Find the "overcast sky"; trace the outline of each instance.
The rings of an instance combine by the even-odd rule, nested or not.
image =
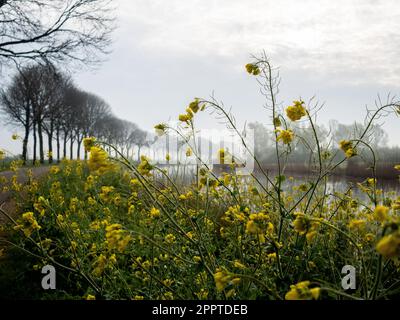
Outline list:
[[[117,8],[118,28],[114,35],[113,52],[98,70],[75,75],[76,82],[81,88],[98,94],[108,101],[117,116],[134,122],[144,129],[151,130],[154,124],[176,118],[186,107],[193,97],[208,97],[212,92],[230,108],[239,120],[267,122],[269,118],[262,106],[264,102],[259,93],[256,81],[245,72],[244,65],[250,61],[250,56],[265,50],[274,65],[279,66],[282,78],[280,99],[287,105],[300,96],[305,100],[314,95],[326,104],[319,117],[320,123],[327,123],[331,118],[346,123],[364,120],[366,104],[372,105],[378,94],[399,93],[400,81],[400,64],[398,60],[400,52],[400,7],[397,0],[321,0],[317,1],[305,0],[248,0],[119,0],[115,2]],[[393,117],[385,120],[383,128],[390,134],[390,144],[396,144],[400,133],[399,119]],[[7,131],[3,127],[0,131],[0,146],[19,153],[9,135],[15,130]],[[207,127],[211,124],[203,115],[199,125]]]

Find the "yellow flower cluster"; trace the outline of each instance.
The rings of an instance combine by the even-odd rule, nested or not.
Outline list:
[[[179,117],[179,121],[184,122],[188,124],[190,124],[190,123],[194,116],[194,114],[198,112],[199,110],[202,111],[205,109],[205,105],[204,103],[201,107],[200,105],[200,101],[197,97],[194,101],[189,104],[189,105],[186,109],[186,113],[184,114],[180,114]]]
[[[175,242],[176,238],[173,234],[167,234],[165,237],[165,242],[169,244],[173,244]]]
[[[114,187],[112,186],[102,186],[101,189],[101,193],[100,191],[99,197],[104,203],[108,203],[113,199]]]
[[[31,236],[32,233],[37,230],[40,230],[41,228],[36,219],[33,212],[27,212],[22,215],[22,219],[18,220],[19,224],[14,227],[14,230],[22,230],[27,237]]]
[[[92,147],[95,145],[96,139],[95,137],[87,137],[89,138],[84,138],[83,140],[84,148],[86,152],[90,152]]]
[[[398,259],[400,256],[400,231],[396,230],[396,231],[386,236],[385,236],[377,243],[376,248],[379,254],[380,254],[386,258],[393,259]]]
[[[321,291],[319,287],[311,288],[312,289],[309,288],[310,284],[310,282],[308,281],[304,281],[290,286],[290,291],[286,293],[285,298],[287,300],[316,300],[318,299],[320,295],[320,291]]]
[[[0,160],[3,160],[4,159],[6,154],[5,151],[0,149]]]
[[[295,121],[299,120],[304,116],[307,114],[304,106],[304,102],[302,101],[293,101],[294,105],[292,106],[287,107],[286,112],[286,113],[288,117],[291,121]]]
[[[376,206],[376,207],[374,211],[374,216],[376,220],[380,222],[384,222],[386,221],[388,217],[389,209],[388,207],[381,205]]]
[[[159,136],[163,136],[166,132],[168,127],[167,126],[166,124],[162,123],[155,125],[154,128],[155,130],[157,135]]]
[[[306,238],[308,242],[310,242],[314,239],[317,234],[317,230],[319,226],[320,223],[318,221],[309,219],[304,213],[298,212],[296,213],[295,214],[295,219],[293,223],[294,229],[295,231],[301,235],[306,235]]]
[[[277,137],[277,141],[282,141],[284,145],[285,144],[289,144],[293,141],[294,137],[294,132],[290,129],[285,130],[283,129],[277,129],[278,136]]]
[[[222,291],[229,285],[235,285],[239,284],[241,280],[239,277],[235,277],[231,274],[225,270],[221,268],[218,268],[214,274],[214,280],[216,285],[217,291],[221,292]]]
[[[154,207],[152,207],[150,211],[150,217],[155,218],[161,217],[160,216],[160,210]]]
[[[351,221],[350,219],[348,226],[350,230],[359,231],[363,229],[364,229],[366,222],[365,220],[359,219],[352,219]]]
[[[151,172],[154,168],[154,166],[150,164],[150,159],[143,155],[141,157],[141,161],[137,168],[140,174],[144,176],[151,176]]]
[[[108,247],[109,250],[116,250],[122,253],[130,242],[131,242],[132,238],[125,230],[123,230],[121,225],[119,224],[111,224],[106,227],[106,243]]]
[[[238,205],[234,206],[232,206],[228,208],[224,215],[223,220],[229,223],[239,222],[243,222],[247,220],[249,212],[250,212],[249,208],[242,208]]]
[[[218,152],[219,162],[220,164],[224,164],[225,162],[225,151],[224,149],[220,149]]]
[[[246,233],[252,235],[257,235],[260,242],[261,243],[265,243],[265,235],[272,235],[274,228],[273,224],[269,221],[270,219],[268,215],[262,212],[258,213],[256,213],[250,214],[249,219],[247,222],[246,227]]]
[[[103,174],[104,173],[112,168],[112,166],[109,160],[109,157],[106,151],[99,147],[95,146],[92,146],[90,150],[90,157],[88,163],[89,169],[94,172],[99,174]]]
[[[342,140],[339,145],[340,149],[344,152],[347,158],[350,158],[356,155],[357,155],[357,153],[353,146],[353,143],[350,141],[346,140]]]
[[[246,67],[246,70],[249,74],[254,75],[256,76],[260,74],[260,70],[258,66],[256,64],[248,63],[250,64],[246,64],[245,69]]]
[[[94,262],[93,265],[94,268],[92,272],[93,274],[94,275],[98,277],[102,276],[105,270],[113,268],[117,261],[116,256],[117,255],[113,254],[108,257],[104,254],[100,254]]]

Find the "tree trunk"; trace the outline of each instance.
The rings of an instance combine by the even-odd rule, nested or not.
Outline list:
[[[138,162],[140,162],[141,152],[141,146],[138,146]]]
[[[80,155],[81,149],[82,139],[78,138],[77,143],[78,144],[77,147],[77,159],[80,160]]]
[[[29,137],[29,125],[25,125],[25,133],[23,141],[23,147],[22,156],[23,164],[25,165],[27,161],[27,149]]]
[[[37,158],[37,144],[36,127],[36,121],[34,121],[33,124],[33,160],[32,158],[33,166],[36,162]]]
[[[67,157],[67,134],[66,132],[64,136],[63,147],[63,159],[66,159]]]
[[[73,160],[73,146],[75,141],[74,137],[75,139],[73,132],[71,132],[70,141],[70,159]]]
[[[54,126],[54,120],[51,120],[49,133],[48,136],[49,158],[49,162],[50,164],[53,163],[53,144]]]
[[[53,163],[53,147],[52,142],[53,138],[53,134],[50,130],[50,133],[48,135],[48,144],[49,160],[48,158],[49,164]]]
[[[43,140],[43,136],[42,125],[41,121],[38,121],[38,133],[39,143],[39,147],[40,163],[43,164],[44,162],[44,157]]]
[[[57,127],[56,134],[57,150],[57,163],[60,163],[60,131]]]

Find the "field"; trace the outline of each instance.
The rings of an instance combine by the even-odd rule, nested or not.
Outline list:
[[[179,117],[180,129],[174,129],[163,123],[154,126],[159,135],[168,135],[173,131],[185,139],[187,146],[186,157],[197,159],[198,169],[188,183],[173,177],[144,155],[138,163],[127,158],[114,146],[91,137],[83,140],[90,159],[86,161],[63,160],[60,165],[51,166],[47,175],[37,179],[29,174],[26,183],[17,182],[19,167],[12,164],[13,177],[3,183],[3,191],[12,193],[16,215],[1,209],[1,213],[9,220],[1,251],[6,260],[14,259],[7,272],[19,275],[19,281],[25,285],[23,291],[37,298],[92,299],[217,299],[306,300],[329,299],[390,299],[400,296],[399,258],[400,254],[400,195],[395,192],[385,192],[377,187],[375,153],[364,138],[370,126],[379,114],[388,110],[393,114],[399,114],[399,105],[393,102],[381,106],[369,115],[366,131],[359,137],[341,141],[338,147],[340,160],[336,163],[331,152],[320,145],[316,129],[313,138],[317,145],[312,154],[314,175],[305,183],[297,184],[285,171],[285,160],[297,138],[295,124],[303,120],[315,128],[313,109],[300,99],[280,112],[272,102],[271,111],[277,158],[277,173],[274,177],[265,172],[254,156],[256,173],[244,177],[235,171],[235,163],[228,163],[228,171],[217,174],[203,162],[194,143],[196,116],[209,110],[217,112],[237,135],[241,135],[229,113],[215,100],[195,99]],[[345,192],[328,193],[326,186],[333,171],[358,155],[362,152],[369,152],[373,155],[365,165],[371,175],[356,186],[363,198],[354,196],[355,191],[350,188]],[[47,291],[44,297],[40,287],[40,270],[48,264],[57,269],[57,291]],[[273,88],[268,85],[270,64],[262,59],[246,65],[247,72],[262,79],[273,101]],[[6,281],[8,274],[3,270],[3,294],[19,296],[22,291]],[[219,163],[227,163],[225,149],[218,150]],[[400,166],[395,166],[394,172],[399,172]]]

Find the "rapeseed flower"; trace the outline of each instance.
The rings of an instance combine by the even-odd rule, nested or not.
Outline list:
[[[277,139],[277,141],[281,141],[285,144],[289,144],[293,141],[294,137],[294,132],[290,129],[285,130],[281,129],[277,129],[278,134]]]
[[[252,75],[256,75],[255,76],[260,74],[260,70],[258,66],[255,64],[249,63],[248,65],[247,63],[245,67],[247,72]]]
[[[88,165],[90,170],[101,174],[107,171],[112,168],[110,161],[109,162],[109,157],[106,151],[99,147],[93,146],[95,147],[91,147],[90,153],[90,157],[88,163]]]
[[[306,110],[304,107],[304,102],[302,101],[293,101],[294,105],[292,106],[287,107],[286,112],[286,113],[288,117],[291,121],[295,121],[300,120],[303,116],[307,115]]]
[[[351,141],[345,140],[341,140],[339,144],[340,149],[344,152],[347,158],[350,158],[356,155],[357,155],[357,153],[353,146],[353,144]]]
[[[157,135],[160,136],[164,135],[166,133],[167,129],[167,125],[163,123],[159,124],[154,127]]]
[[[317,287],[309,289],[310,283],[309,281],[304,281],[299,283],[295,285],[291,285],[290,287],[290,291],[286,293],[285,298],[287,300],[316,300],[319,298],[320,294],[320,288]]]
[[[383,237],[377,244],[376,247],[377,252],[386,258],[392,259],[400,257],[400,232],[398,231]]]
[[[22,215],[22,219],[18,221],[21,223],[14,227],[15,230],[21,230],[24,232],[25,236],[30,237],[33,232],[41,229],[41,227],[38,223],[35,217],[33,212],[27,212]]]
[[[388,217],[389,208],[385,206],[381,205],[377,205],[374,211],[374,216],[377,221],[382,222],[386,221]]]
[[[96,139],[95,137],[87,137],[89,138],[84,138],[83,140],[84,148],[86,152],[90,152],[92,147],[95,145]]]
[[[141,161],[137,168],[140,174],[144,176],[150,176],[151,174],[151,172],[154,168],[154,166],[150,164],[150,161],[146,156],[142,155],[141,157]]]

